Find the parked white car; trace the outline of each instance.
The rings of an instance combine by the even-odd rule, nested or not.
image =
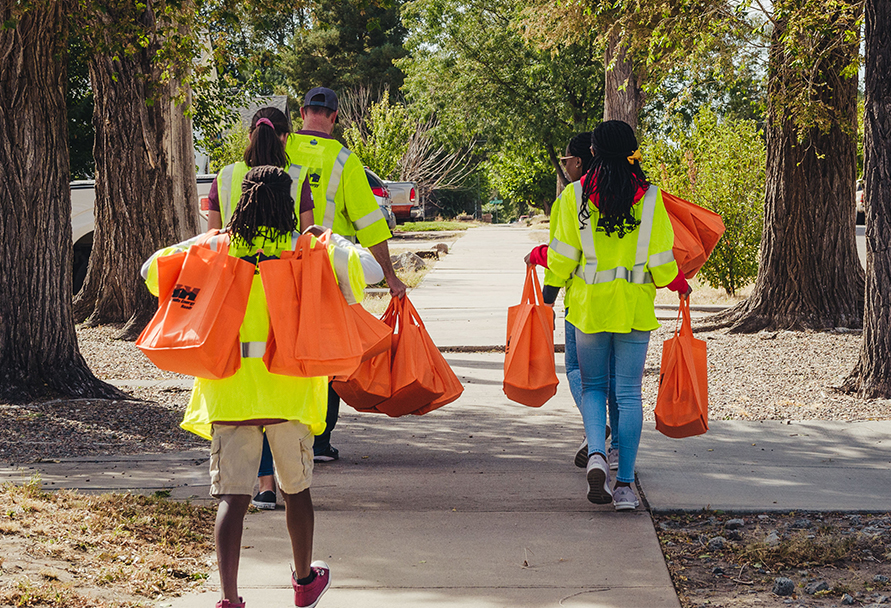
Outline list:
[[[94,208],[95,202],[95,180],[78,180],[70,183],[72,211],[71,215],[72,235],[74,250],[73,276],[74,280],[74,292],[79,291],[85,278],[90,255],[92,249],[95,220]],[[197,176],[197,188],[199,199],[208,195],[215,174],[202,174]],[[206,230],[207,212],[200,212],[199,223],[201,231]]]

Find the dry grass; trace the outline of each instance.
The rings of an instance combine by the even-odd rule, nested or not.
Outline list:
[[[211,508],[170,501],[160,496],[142,496],[126,494],[84,495],[68,490],[51,493],[41,491],[38,478],[24,485],[5,484],[0,489],[0,553],[7,557],[0,565],[0,605],[21,607],[54,606],[66,607],[93,606],[125,607],[143,605],[141,598],[153,599],[165,595],[178,595],[205,581],[210,571],[208,556],[213,550],[213,527],[215,511]]]

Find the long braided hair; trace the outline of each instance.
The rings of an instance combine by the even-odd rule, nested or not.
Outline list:
[[[629,158],[638,150],[638,144],[633,129],[627,123],[618,120],[604,121],[591,132],[591,145],[594,155],[592,164],[586,175],[583,191],[583,200],[588,201],[595,193],[599,214],[598,229],[602,228],[608,236],[615,232],[620,239],[635,230],[640,223],[631,213],[637,188],[649,184],[638,160]],[[584,204],[579,212],[580,225],[583,229],[590,217],[589,205]]]
[[[280,167],[285,167],[289,164],[284,145],[279,136],[290,133],[290,129],[287,117],[282,111],[274,107],[264,107],[256,111],[252,118],[250,128],[250,142],[246,148],[243,157],[244,162],[250,167],[258,167],[264,165],[270,165]],[[259,120],[266,119],[258,124]]]
[[[242,183],[242,194],[227,226],[232,235],[250,244],[258,235],[268,240],[274,240],[297,230],[298,222],[291,193],[292,180],[288,173],[276,166],[259,166],[248,171]]]

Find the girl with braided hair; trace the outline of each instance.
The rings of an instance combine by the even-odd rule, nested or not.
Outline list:
[[[244,516],[249,507],[265,440],[275,463],[275,477],[284,497],[287,526],[294,558],[293,584],[296,607],[314,607],[331,582],[327,563],[311,561],[314,524],[313,507],[309,489],[312,477],[314,436],[325,429],[328,383],[327,377],[302,378],[269,373],[263,360],[269,328],[269,314],[259,266],[253,279],[245,315],[238,335],[241,342],[241,366],[235,374],[221,380],[197,378],[181,427],[211,440],[211,494],[220,500],[215,529],[216,549],[223,596],[216,608],[244,608],[244,603],[238,594],[237,578]],[[225,230],[212,237],[210,245],[228,241],[228,254],[253,263],[280,257],[299,237],[290,175],[276,166],[259,166],[248,171],[240,185],[241,195]],[[333,235],[329,247],[348,248],[349,277],[338,276],[338,283],[349,286],[360,302],[365,280],[383,280],[383,272],[371,254],[353,247],[346,239]],[[206,234],[156,252],[143,266],[143,274],[152,293],[158,293],[157,258],[188,249]]]
[[[551,213],[551,240],[547,255],[548,268],[543,291],[545,303],[553,305],[560,287],[566,287],[567,320],[575,327],[575,341],[581,380],[581,411],[587,439],[586,477],[588,484],[587,499],[596,504],[613,503],[616,510],[632,510],[640,504],[633,490],[634,470],[642,426],[642,380],[650,332],[658,327],[654,303],[656,287],[667,287],[685,298],[691,291],[672,254],[674,235],[659,189],[648,182],[640,166],[641,157],[632,127],[621,121],[606,121],[591,132],[592,161],[583,177],[566,188]],[[605,440],[608,398],[613,392],[618,416],[611,429],[618,450],[615,488],[611,487]]]

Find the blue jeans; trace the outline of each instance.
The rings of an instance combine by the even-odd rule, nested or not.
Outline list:
[[[632,331],[628,334],[604,332],[588,334],[576,329],[576,348],[581,378],[581,412],[589,444],[589,454],[599,453],[606,457],[604,436],[607,414],[607,400],[613,386],[618,416],[618,422],[612,427],[619,453],[619,467],[616,478],[619,482],[630,483],[634,482],[634,468],[642,427],[642,381],[650,332]],[[610,382],[611,362],[613,363],[614,382]]]
[[[582,395],[581,376],[579,368],[576,344],[575,327],[566,318],[565,323],[565,371],[571,394],[576,405],[581,412]],[[611,355],[610,360],[610,386],[608,400],[609,424],[612,429],[616,429],[618,424],[618,409],[616,405],[615,390],[615,360]],[[618,439],[616,433],[612,433],[610,447],[618,450]]]

